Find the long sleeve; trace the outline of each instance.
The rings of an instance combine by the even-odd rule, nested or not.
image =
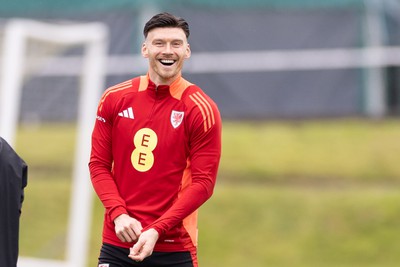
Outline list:
[[[125,201],[121,198],[114,178],[112,172],[113,163],[112,148],[112,124],[113,120],[112,115],[112,107],[107,98],[109,91],[106,91],[101,100],[98,108],[96,121],[92,135],[92,147],[89,167],[92,184],[99,198],[105,207],[108,217],[112,222],[119,214],[127,213]]]

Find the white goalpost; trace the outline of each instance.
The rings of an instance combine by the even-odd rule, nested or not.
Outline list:
[[[12,145],[14,141],[15,132],[17,127],[20,108],[20,102],[25,62],[26,44],[29,39],[44,41],[64,45],[83,45],[84,51],[80,73],[81,79],[81,87],[78,108],[78,122],[72,185],[72,192],[69,216],[66,250],[66,257],[64,261],[19,257],[18,267],[86,267],[86,260],[90,230],[90,224],[92,205],[92,192],[87,165],[90,153],[90,136],[94,121],[96,109],[100,96],[104,88],[105,72],[105,63],[107,55],[108,31],[107,27],[101,23],[67,24],[51,24],[29,20],[13,19],[6,24],[4,30],[4,39],[1,65],[2,69],[2,77],[0,85],[0,135]]]

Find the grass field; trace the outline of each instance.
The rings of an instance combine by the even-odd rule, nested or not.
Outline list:
[[[398,186],[400,181],[400,167],[397,160],[400,150],[400,125],[397,120],[373,121],[357,120],[281,122],[225,122],[223,133],[223,152],[218,183],[213,198],[201,208],[199,220],[200,235],[199,246],[199,258],[201,266],[214,267],[227,266],[234,267],[253,266],[307,267],[318,266],[337,267],[364,266],[390,267],[398,265],[400,245],[400,191]],[[20,127],[17,138],[16,150],[29,165],[29,180],[21,220],[20,255],[24,256],[62,259],[64,255],[69,198],[70,192],[75,131],[72,125],[47,125],[39,127]],[[96,260],[101,240],[102,207],[99,201],[95,199],[88,266],[96,266]]]

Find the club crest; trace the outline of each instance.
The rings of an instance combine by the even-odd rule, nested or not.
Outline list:
[[[171,114],[170,121],[171,121],[171,125],[175,128],[176,128],[182,123],[184,115],[184,112],[177,111],[173,110]]]

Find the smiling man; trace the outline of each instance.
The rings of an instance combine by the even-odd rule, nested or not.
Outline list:
[[[149,59],[149,76],[152,81],[157,84],[165,84],[169,85],[180,76],[183,65],[185,59],[189,58],[191,53],[189,45],[187,41],[188,28],[184,28],[187,32],[180,28],[155,28],[145,34],[146,39],[142,47],[142,54],[144,57]]]
[[[141,50],[143,57],[148,58],[149,66],[147,75],[139,76],[111,87],[102,95],[97,112],[97,117],[92,136],[92,149],[89,167],[93,186],[105,209],[103,233],[103,243],[100,253],[98,267],[106,267],[144,266],[153,267],[169,266],[178,267],[197,267],[197,210],[213,194],[221,152],[221,118],[216,104],[196,85],[189,82],[182,77],[183,62],[191,56],[190,47],[188,43],[189,27],[185,20],[168,13],[160,13],[151,18],[144,27],[145,40]]]

